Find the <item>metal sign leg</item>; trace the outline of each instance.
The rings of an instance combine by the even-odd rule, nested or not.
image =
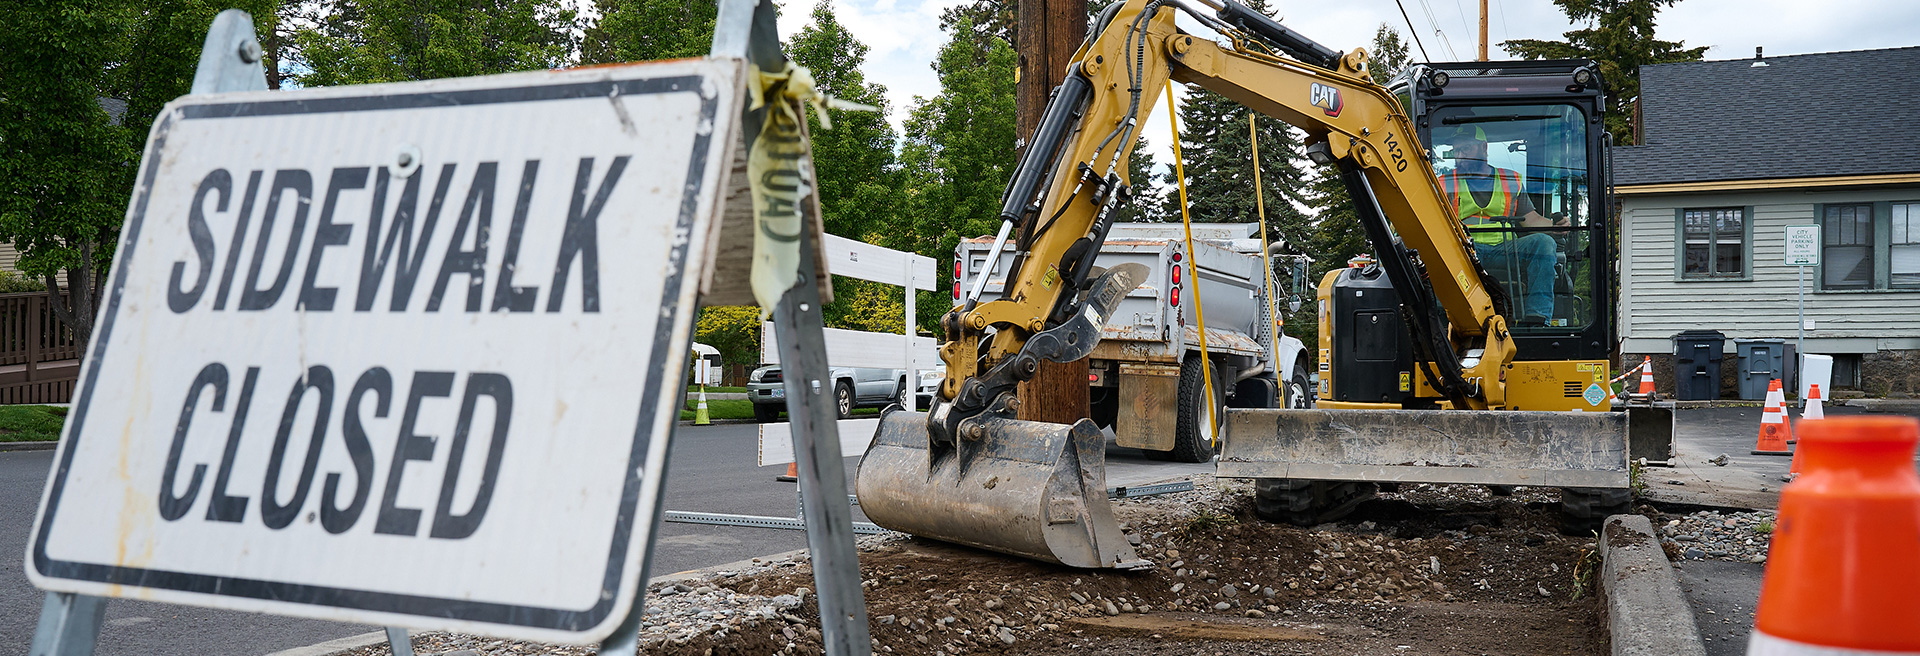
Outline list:
[[[409,635],[406,629],[398,627],[385,627],[385,633],[393,656],[414,656]]]
[[[807,529],[808,543],[816,584],[825,652],[830,655],[866,656],[871,648],[852,519],[837,423],[837,414],[824,343],[823,326],[810,231],[802,229],[799,284],[787,292],[772,313],[783,370],[802,502],[801,513]]]
[[[92,656],[104,615],[106,598],[64,593],[46,593],[36,633],[29,651],[30,656]]]

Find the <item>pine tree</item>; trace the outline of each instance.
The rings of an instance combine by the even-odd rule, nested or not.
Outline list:
[[[1553,0],[1573,22],[1587,22],[1589,27],[1563,33],[1564,41],[1522,39],[1501,42],[1503,48],[1526,59],[1593,59],[1597,64],[1611,103],[1605,121],[1608,131],[1619,144],[1631,144],[1634,139],[1630,118],[1639,95],[1639,67],[1644,65],[1701,60],[1707,47],[1686,48],[1683,41],[1666,41],[1655,38],[1655,16],[1662,9],[1677,4],[1678,0]]]
[[[1247,117],[1251,110],[1223,96],[1201,89],[1193,89],[1179,109],[1181,128],[1180,140],[1186,178],[1189,214],[1194,222],[1249,222],[1258,220],[1257,200],[1264,200],[1267,226],[1283,235],[1302,235],[1307,225],[1303,192],[1307,181],[1299,163],[1304,160],[1297,131],[1278,119],[1262,115],[1256,117],[1260,159],[1261,199],[1255,199],[1253,148]],[[1177,190],[1167,195],[1169,221],[1179,217]],[[1168,183],[1177,183],[1169,173]]]

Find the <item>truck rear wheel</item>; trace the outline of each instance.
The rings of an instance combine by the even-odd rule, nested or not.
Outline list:
[[[1190,463],[1210,462],[1216,454],[1207,425],[1207,409],[1201,404],[1206,397],[1205,368],[1199,356],[1191,356],[1182,361],[1178,392],[1174,448],[1165,452],[1146,451],[1149,458]],[[1225,391],[1216,384],[1213,407],[1216,417],[1221,405],[1221,398]]]
[[[1264,478],[1255,480],[1255,514],[1262,519],[1302,526],[1311,526],[1336,520],[1349,514],[1361,503],[1374,497],[1378,490],[1377,484],[1367,482]]]

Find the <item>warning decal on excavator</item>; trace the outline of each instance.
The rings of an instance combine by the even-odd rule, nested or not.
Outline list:
[[[185,96],[167,105],[155,123],[49,485],[28,546],[27,577],[44,590],[544,641],[594,642],[611,633],[638,600],[690,345],[695,304],[721,207],[743,99],[741,61],[706,59],[408,83]]]

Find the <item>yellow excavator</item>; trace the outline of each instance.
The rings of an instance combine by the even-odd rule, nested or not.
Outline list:
[[[1371,82],[1366,53],[1330,50],[1231,0],[1129,0],[1101,11],[1048,106],[1006,191],[988,267],[1005,247],[1015,254],[1006,272],[982,271],[962,301],[941,320],[946,376],[928,413],[887,412],[858,469],[855,492],[870,520],[890,529],[1076,567],[1143,568],[1107,503],[1103,435],[1091,420],[1064,425],[1016,420],[1016,384],[1032,377],[1041,360],[1067,362],[1088,356],[1122,296],[1151,280],[1139,264],[1102,268],[1094,262],[1119,206],[1132,196],[1126,159],[1158,92],[1171,81],[1200,86],[1305,130],[1307,156],[1317,165],[1338,167],[1378,261],[1333,273],[1321,283],[1318,409],[1228,409],[1220,425],[1219,476],[1256,479],[1256,509],[1271,519],[1310,523],[1338,517],[1382,485],[1415,482],[1556,486],[1578,515],[1618,509],[1626,499],[1629,455],[1665,461],[1657,436],[1629,448],[1628,420],[1605,391],[1613,336],[1600,84],[1591,62],[1418,65],[1389,89]],[[1458,181],[1478,167],[1505,169],[1499,202]],[[1462,225],[1461,202],[1502,207],[1500,219]],[[1188,34],[1175,25],[1180,12],[1219,35],[1219,41]],[[1000,273],[1006,281],[1001,299],[979,302],[986,281]],[[1488,152],[1464,144],[1442,152],[1422,145],[1467,136]]]

